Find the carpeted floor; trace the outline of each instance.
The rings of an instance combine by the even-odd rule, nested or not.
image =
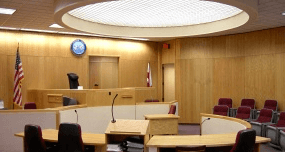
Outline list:
[[[179,134],[182,135],[199,135],[200,133],[200,125],[179,125]],[[281,152],[281,150],[277,149],[276,149],[272,147],[268,144],[262,144],[260,148],[260,152]]]

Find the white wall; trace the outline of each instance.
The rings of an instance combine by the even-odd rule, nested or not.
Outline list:
[[[54,112],[32,112],[28,113],[24,112],[12,113],[3,112],[1,113],[0,114],[0,123],[1,121],[0,130],[0,152],[23,152],[23,139],[19,137],[14,136],[15,133],[24,132],[24,126],[27,124],[34,124],[39,125],[43,129],[51,128],[56,129],[56,113]]]
[[[236,133],[241,130],[248,128],[242,124],[237,122],[224,119],[216,118],[212,118],[211,116],[210,120],[204,120],[209,117],[202,117],[202,122],[205,121],[204,122],[201,126],[201,131],[202,135],[209,134],[219,134],[232,133]]]
[[[76,109],[78,114],[78,122],[81,126],[82,131],[85,132],[104,134],[107,127],[112,118],[111,111],[111,106],[104,106],[100,107],[92,107],[82,108]],[[141,120],[145,120],[144,115],[149,114],[167,114],[169,110],[169,104],[153,104],[149,105],[141,105],[133,106],[135,105],[127,106],[114,106],[114,115],[115,119],[124,119]],[[60,111],[60,123],[65,122],[69,122],[76,123],[77,119],[75,111],[75,109],[70,110]]]
[[[88,132],[93,133],[104,134],[107,127],[112,118],[111,111],[111,106],[103,106],[101,107],[92,107],[82,108],[76,109],[78,114],[78,122],[81,126],[82,132]],[[135,119],[135,106],[114,106],[114,115],[115,119]],[[76,118],[77,120],[76,114],[74,109],[70,110],[60,111],[60,123],[65,122],[69,122],[76,123]]]

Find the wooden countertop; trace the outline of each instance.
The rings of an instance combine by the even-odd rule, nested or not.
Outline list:
[[[84,144],[87,145],[106,145],[105,138],[105,134],[101,134],[85,133],[83,131],[82,135],[82,139]],[[57,142],[58,140],[58,130],[52,129],[45,129],[43,130],[42,131],[42,136],[45,141],[53,142]],[[18,133],[14,134],[15,136],[20,137],[24,137],[24,132],[20,132],[22,133]]]
[[[167,119],[176,118],[177,119],[181,117],[173,114],[152,114],[150,115],[144,115],[144,116],[147,120],[156,119]]]
[[[230,134],[221,134],[201,135],[203,136],[197,135],[191,135],[163,136],[159,136],[157,135],[153,136],[147,144],[147,147],[164,147],[175,148],[176,146],[183,145],[190,145],[188,146],[195,145],[205,145],[208,147],[213,147],[228,146],[232,146],[235,144],[236,136],[237,133],[232,133]],[[270,138],[266,138],[258,136],[256,138],[256,143],[264,143],[269,142],[272,140]]]

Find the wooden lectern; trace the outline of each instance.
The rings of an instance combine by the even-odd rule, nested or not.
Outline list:
[[[128,137],[134,136],[138,136],[142,139],[144,140],[144,152],[148,152],[148,148],[146,148],[146,145],[149,140],[149,120],[122,120],[118,119],[115,123],[110,122],[105,132],[106,140],[106,144],[108,144],[114,142],[121,142]]]

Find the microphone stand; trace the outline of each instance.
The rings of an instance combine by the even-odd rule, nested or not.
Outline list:
[[[78,123],[78,114],[76,109],[75,112],[77,115],[77,125]]]
[[[206,118],[208,119],[203,120],[200,126],[200,137],[201,135],[201,131],[202,125],[206,120],[210,120],[210,118]]]
[[[117,121],[114,119],[113,110],[114,102],[116,98],[118,95],[117,93],[113,100],[112,107],[112,121],[110,122],[115,123]]]

